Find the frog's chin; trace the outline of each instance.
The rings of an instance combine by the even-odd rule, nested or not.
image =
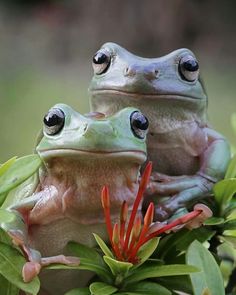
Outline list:
[[[60,148],[56,149],[46,149],[39,151],[38,152],[41,158],[47,160],[51,158],[60,157],[67,158],[71,158],[74,160],[87,160],[98,159],[105,160],[103,159],[109,160],[109,159],[113,160],[117,159],[118,160],[130,161],[135,162],[139,164],[141,164],[145,162],[147,156],[145,152],[140,150],[136,150],[110,151],[88,150],[63,148]]]

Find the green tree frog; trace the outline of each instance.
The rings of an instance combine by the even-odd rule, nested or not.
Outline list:
[[[170,217],[173,213],[189,207],[203,198],[210,196],[213,185],[218,181],[223,178],[230,159],[230,150],[228,142],[221,134],[209,127],[207,120],[207,95],[202,81],[199,74],[199,64],[194,54],[189,49],[178,49],[165,56],[158,58],[145,58],[134,55],[115,43],[105,43],[93,58],[94,75],[89,88],[91,98],[90,102],[92,111],[96,111],[111,115],[124,107],[131,106],[139,108],[149,119],[150,125],[147,141],[148,156],[154,165],[154,170],[147,194],[158,202],[155,212],[156,220],[164,220]]]
[[[146,146],[145,141],[148,128],[148,120],[138,109],[130,107],[126,108],[111,116],[107,117],[102,113],[94,112],[83,116],[65,104],[58,104],[51,108],[44,118],[43,132],[35,150],[43,161],[43,166],[37,175],[29,179],[8,195],[3,207],[19,215],[18,228],[11,225],[9,229],[14,241],[21,245],[30,260],[34,262],[35,253],[32,249],[36,249],[45,258],[35,258],[40,263],[44,265],[56,262],[70,264],[74,262],[73,258],[60,255],[66,254],[65,249],[68,242],[73,241],[91,246],[96,245],[92,233],[96,233],[106,239],[106,229],[100,195],[103,186],[107,185],[109,189],[111,202],[110,207],[113,222],[119,218],[120,208],[124,200],[127,200],[130,210],[136,195],[139,184],[139,171],[141,166],[146,160]],[[41,272],[42,288],[50,294],[62,294],[76,286],[85,286],[90,277],[86,271],[78,273],[76,270],[56,271],[51,272],[45,270]],[[24,221],[22,226],[22,216]],[[4,228],[7,229],[7,223]]]

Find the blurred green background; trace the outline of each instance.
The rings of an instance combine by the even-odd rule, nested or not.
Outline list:
[[[87,88],[93,73],[91,65],[92,56],[104,42],[111,41],[116,42],[136,54],[148,57],[156,57],[164,55],[177,48],[187,47],[194,51],[200,62],[200,68],[205,82],[209,97],[209,119],[212,126],[224,134],[230,140],[232,144],[236,145],[236,136],[233,132],[230,122],[231,114],[236,111],[236,74],[235,70],[236,62],[236,20],[235,16],[236,6],[236,1],[230,0],[225,1],[211,0],[151,0],[143,1],[131,0],[127,1],[91,0],[46,1],[0,0],[0,163],[15,155],[19,156],[32,152],[37,134],[41,127],[43,117],[47,110],[56,103],[61,102],[67,103],[81,112],[89,111]]]

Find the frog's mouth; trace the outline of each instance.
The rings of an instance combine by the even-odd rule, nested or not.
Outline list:
[[[156,92],[154,93],[143,92],[143,93],[132,91],[127,91],[116,89],[93,89],[95,90],[90,89],[91,96],[96,96],[96,98],[100,96],[103,98],[108,96],[109,97],[121,98],[125,96],[128,97],[138,100],[139,99],[147,99],[145,98],[157,100],[158,99],[166,99],[164,100],[170,99],[181,100],[190,101],[203,100],[203,98],[198,96],[190,95],[186,95],[178,93],[170,93],[172,92],[166,93],[161,93],[157,94]]]
[[[40,157],[45,158],[43,159],[58,157],[70,157],[74,159],[74,160],[79,159],[77,160],[84,159],[88,160],[97,159],[116,159],[123,160],[127,161],[127,160],[140,163],[141,164],[145,162],[147,157],[146,153],[144,151],[140,150],[123,150],[121,151],[117,150],[114,151],[90,150],[59,148],[55,149],[46,149],[38,151]]]

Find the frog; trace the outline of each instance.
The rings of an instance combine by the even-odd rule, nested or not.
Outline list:
[[[66,104],[57,104],[48,111],[43,120],[43,130],[35,150],[41,159],[43,164],[37,173],[14,190],[6,199],[2,207],[18,216],[18,222],[7,228],[15,244],[20,245],[25,255],[31,263],[39,267],[53,263],[61,263],[71,265],[79,264],[75,257],[67,256],[66,246],[68,242],[73,241],[91,247],[95,246],[95,240],[92,233],[96,233],[105,240],[108,240],[101,200],[101,192],[104,185],[109,188],[110,196],[110,209],[112,222],[119,220],[121,204],[126,200],[130,212],[139,186],[140,167],[147,159],[146,146],[146,135],[148,131],[148,119],[136,108],[131,107],[125,108],[110,117],[98,112],[93,112],[83,115],[76,111]],[[52,271],[44,269],[40,272],[42,292],[46,294],[62,294],[73,288],[86,286],[92,274],[86,271],[64,270]]]
[[[164,56],[155,58],[146,58],[138,56],[132,53],[115,43],[107,42],[94,54],[92,63],[94,74],[89,85],[90,103],[91,111],[97,111],[110,115],[125,107],[131,106],[139,108],[149,120],[149,133],[147,137],[147,145],[148,157],[153,163],[153,173],[145,198],[147,205],[150,199],[155,202],[155,219],[160,221],[167,220],[173,216],[185,212],[200,200],[209,202],[213,208],[212,189],[215,183],[223,178],[231,156],[229,143],[223,135],[216,131],[209,125],[207,112],[208,98],[203,80],[200,74],[199,62],[193,52],[186,48],[178,49]]]

